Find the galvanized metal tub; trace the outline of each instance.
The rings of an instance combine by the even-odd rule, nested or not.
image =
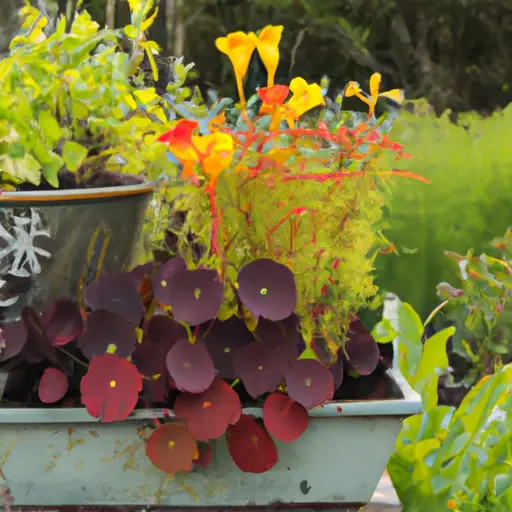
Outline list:
[[[397,397],[385,400],[353,402],[333,402],[310,412],[310,424],[304,435],[296,441],[288,444],[277,442],[281,460],[271,471],[260,475],[242,473],[232,462],[224,439],[217,440],[213,448],[213,458],[210,467],[169,477],[154,467],[145,455],[145,437],[154,417],[165,418],[169,413],[163,410],[139,410],[122,423],[100,424],[81,409],[0,409],[0,465],[4,487],[9,490],[14,506],[48,507],[57,508],[67,506],[122,506],[225,509],[232,507],[290,507],[294,509],[334,508],[338,511],[356,510],[370,500],[386,465],[401,427],[402,419],[421,412],[421,399],[407,384],[397,371],[391,370],[387,375],[396,382]],[[246,413],[261,415],[260,409],[246,409]]]
[[[85,189],[61,189],[46,191],[1,192],[0,197],[0,323],[8,323],[19,319],[24,306],[30,305],[38,309],[47,307],[48,303],[59,297],[77,296],[79,289],[94,279],[98,273],[118,272],[131,265],[138,249],[148,201],[155,188],[154,184],[142,183],[133,176],[133,184],[120,186]]]

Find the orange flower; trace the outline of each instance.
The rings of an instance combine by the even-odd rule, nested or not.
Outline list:
[[[275,76],[279,62],[280,57],[279,50],[279,45],[283,30],[283,26],[276,26],[268,25],[262,29],[256,41],[257,50],[267,71],[267,86],[271,88],[274,84]]]
[[[379,97],[387,97],[399,104],[403,103],[404,96],[403,95],[403,91],[399,89],[395,89],[379,93],[380,86],[382,77],[380,73],[375,73],[371,75],[369,83],[370,89],[370,94],[367,95],[362,92],[358,83],[353,81],[348,84],[345,90],[344,96],[348,97],[355,96],[368,105],[369,109],[369,118],[374,115],[376,105]]]
[[[216,46],[218,50],[227,55],[231,62],[233,67],[241,104],[246,105],[245,97],[243,89],[243,80],[247,72],[249,66],[250,60],[256,46],[257,36],[252,32],[248,34],[240,31],[226,35],[226,37],[220,37],[216,39]]]
[[[317,83],[309,84],[301,77],[295,77],[290,84],[290,89],[293,95],[286,105],[291,112],[293,120],[297,119],[306,112],[315,107],[325,104],[321,88]]]
[[[454,499],[450,499],[447,503],[447,506],[449,510],[455,510],[457,508],[457,504],[455,500]]]
[[[282,120],[286,115],[286,108],[284,108],[283,104],[290,90],[287,86],[281,85],[276,85],[266,88],[260,88],[257,93],[263,103],[260,109],[260,114],[271,114],[272,118],[270,123],[269,130],[274,131],[278,130]]]
[[[218,131],[225,125],[226,119],[225,114],[226,113],[222,112],[210,120],[208,124],[208,129],[212,132]]]
[[[183,178],[194,176],[197,165],[201,164],[204,172],[209,178],[213,179],[230,165],[234,152],[235,146],[233,138],[228,134],[220,132],[215,132],[205,136],[192,135],[198,126],[198,122],[186,120],[180,120],[174,128],[157,139],[159,142],[168,143],[171,151],[177,159],[183,166]]]

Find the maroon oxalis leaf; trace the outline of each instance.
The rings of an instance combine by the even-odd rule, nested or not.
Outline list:
[[[349,338],[344,347],[348,357],[346,360],[348,366],[362,376],[370,375],[376,368],[380,359],[380,354],[377,342],[375,341],[370,332],[362,323],[359,318],[355,318],[350,324],[348,334]]]
[[[100,355],[105,353],[111,344],[116,346],[116,354],[121,357],[129,357],[133,352],[137,343],[136,327],[132,322],[112,312],[104,310],[99,310],[91,313],[87,319],[85,331],[77,340],[77,345],[85,357],[89,359],[96,355]]]
[[[138,403],[139,393],[142,389],[142,377],[135,366],[129,361],[114,354],[105,354],[93,357],[86,373],[82,379],[80,387],[82,403],[92,417],[99,418],[104,422],[120,421],[128,417]]]
[[[197,340],[192,344],[187,339],[183,339],[176,342],[167,355],[166,360],[167,369],[170,375],[173,379],[177,388],[182,391],[186,391],[192,393],[200,393],[206,390],[211,384],[215,377],[215,371],[212,360],[204,343],[202,340]]]
[[[164,373],[167,374],[166,363],[166,357],[168,352],[177,341],[187,337],[186,329],[180,324],[165,315],[156,315],[148,322],[147,331],[147,335],[144,336],[142,343],[138,344],[135,349],[132,356],[134,362],[142,373],[147,376]]]
[[[73,340],[81,334],[83,327],[83,321],[79,306],[74,300],[63,298],[55,301],[49,309],[42,315],[42,324],[46,335],[50,343],[55,346],[60,346],[65,345]]]
[[[174,285],[173,280],[176,274],[180,273],[187,270],[186,264],[183,258],[177,256],[171,259],[161,266],[157,274],[153,280],[153,291],[155,299],[161,304],[166,305],[170,304],[169,294],[171,289]]]
[[[183,326],[166,315],[160,314],[155,314],[149,321],[147,327],[147,333],[151,342],[157,342],[170,340],[175,342],[187,336],[187,331]]]
[[[292,399],[301,404],[307,409],[310,409],[319,406],[328,400],[332,399],[334,391],[334,380],[330,369],[318,361],[311,359],[299,359],[286,374],[286,383],[288,394]]]
[[[292,329],[268,322],[258,330],[260,341],[254,341],[238,349],[234,354],[233,358],[235,374],[241,379],[247,391],[255,399],[264,393],[275,391],[284,378],[286,373],[295,361],[298,355],[295,340],[295,334]]]
[[[2,334],[5,345],[4,350],[0,349],[0,361],[5,361],[19,354],[23,349],[27,341],[28,336],[28,332],[24,321],[21,319],[14,322],[3,325]]]
[[[308,427],[308,413],[305,407],[295,401],[288,396],[282,393],[277,392],[269,394],[265,401],[263,409],[263,416],[265,427],[269,433],[278,439],[284,442],[289,442],[293,441],[302,435]]]
[[[86,304],[94,311],[101,310],[105,310],[114,313],[131,321],[134,325],[139,325],[144,313],[144,308],[138,292],[136,283],[130,273],[120,273],[101,277],[87,286],[83,291],[83,297]]]
[[[247,328],[245,322],[241,319],[236,317],[232,317],[226,321],[215,321],[212,327],[208,330],[203,339],[212,358],[218,376],[228,379],[232,379],[237,376],[234,369],[233,357],[238,349],[251,343],[254,339],[253,335]]]
[[[194,458],[197,452],[197,443],[193,436],[185,425],[178,423],[167,423],[160,426],[152,432],[146,443],[146,455],[157,468],[168,474],[174,474],[180,471],[191,472]]]
[[[274,467],[278,460],[278,453],[276,445],[268,433],[255,421],[254,417],[247,415],[242,415],[240,419],[229,431],[227,436],[227,440],[229,452],[235,464],[243,471],[249,473],[263,473]]]
[[[330,369],[333,376],[334,382],[334,389],[337,390],[341,385],[343,381],[344,373],[344,361],[342,356],[340,352],[338,352],[337,361]]]
[[[169,385],[167,376],[161,375],[157,378],[143,379],[143,387],[142,396],[146,402],[153,404],[166,402],[167,397],[169,392]]]
[[[238,394],[223,380],[217,377],[206,391],[200,394],[182,393],[177,396],[174,405],[174,411],[177,418],[186,419],[189,430],[198,441],[205,441],[221,437],[229,425],[234,425],[241,417],[241,403]]]
[[[22,356],[29,364],[36,364],[47,360],[55,364],[60,362],[53,347],[47,337],[42,324],[41,318],[32,306],[26,306],[22,312],[22,317],[27,329],[27,341],[23,347]]]
[[[282,320],[292,315],[297,303],[297,291],[293,272],[287,267],[273,260],[263,258],[251,262],[241,269],[238,276],[238,295],[241,301],[254,316],[259,316],[274,321]]]
[[[215,319],[221,308],[223,297],[223,286],[216,271],[207,269],[196,269],[183,271],[173,276],[172,283],[169,288],[166,304],[171,306],[173,315],[176,321],[196,325]]]
[[[68,390],[68,380],[65,374],[59,370],[54,368],[46,368],[40,380],[38,392],[41,402],[50,404],[51,403],[55,403],[61,400],[66,394]]]

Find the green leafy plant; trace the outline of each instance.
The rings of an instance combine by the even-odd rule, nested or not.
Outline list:
[[[460,370],[455,373],[455,380],[463,380],[464,384],[471,385],[484,376],[493,373],[503,365],[510,362],[512,357],[512,232],[509,228],[503,238],[493,240],[494,252],[501,253],[498,258],[486,253],[475,257],[472,251],[465,255],[450,252],[446,255],[455,262],[460,274],[460,288],[455,288],[448,283],[440,283],[437,287],[438,296],[444,301],[438,308],[440,314],[437,318],[437,325],[451,323],[457,327],[457,334],[453,337],[452,350],[454,354],[463,358],[466,364],[462,374]],[[455,361],[451,365],[457,370]]]
[[[487,511],[499,512],[509,509],[512,504],[512,421],[511,406],[512,365],[504,366],[494,376],[487,375],[477,383],[465,398],[459,408],[438,405],[438,379],[448,366],[446,347],[447,339],[456,333],[453,326],[444,329],[424,340],[424,329],[419,316],[409,304],[397,301],[396,307],[388,310],[381,322],[375,326],[372,334],[376,340],[382,343],[396,338],[400,370],[408,382],[422,397],[425,412],[406,419],[387,468],[402,505],[407,512],[421,512],[425,510]],[[434,311],[428,319],[428,323],[438,311]]]
[[[97,170],[158,178],[166,164],[165,149],[152,143],[170,120],[176,117],[176,104],[186,105],[193,92],[183,86],[188,69],[179,61],[157,60],[159,47],[142,36],[155,19],[154,2],[130,0],[131,24],[121,30],[100,29],[86,11],[81,11],[69,24],[65,17],[59,18],[54,32],[47,35],[45,31],[49,21],[45,15],[33,7],[25,7],[21,13],[24,19],[21,33],[11,41],[10,54],[0,62],[0,184],[5,189],[16,189],[24,185],[58,187],[60,173],[66,170],[76,174],[78,181],[85,182]],[[159,70],[167,68],[171,76],[167,88],[167,100],[158,94],[153,86],[159,77]],[[149,79],[141,67],[144,60],[148,61],[151,72]]]
[[[451,326],[441,330],[425,340],[425,328],[418,314],[410,304],[402,302],[397,297],[392,313],[385,311],[384,318],[373,328],[372,335],[378,343],[388,343],[395,340],[400,371],[413,389],[422,396],[424,410],[429,410],[437,406],[438,402],[437,389],[439,381],[439,377],[445,373],[449,365],[446,348],[449,338],[455,334],[455,328]]]
[[[484,377],[468,394],[458,409],[446,406],[439,406],[405,420],[393,455],[388,464],[388,471],[396,491],[405,510],[412,512],[427,510],[440,510],[500,512],[512,509],[512,424],[511,405],[512,365],[507,365],[492,376]],[[428,394],[435,394],[435,390],[428,389]]]

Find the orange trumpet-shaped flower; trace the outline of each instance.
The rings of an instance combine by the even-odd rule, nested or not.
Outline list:
[[[403,91],[399,89],[395,89],[379,93],[382,77],[380,73],[375,73],[371,75],[369,83],[370,89],[370,94],[367,95],[362,92],[358,83],[351,81],[347,86],[344,94],[346,97],[355,96],[368,105],[369,109],[369,117],[373,117],[376,105],[379,97],[388,97],[400,105],[404,99]]]
[[[325,104],[321,88],[317,83],[309,84],[301,77],[297,77],[292,80],[290,84],[290,89],[293,95],[287,103],[286,105],[292,112],[294,118],[297,119],[306,112],[315,107]]]
[[[271,113],[276,106],[282,105],[288,96],[290,90],[288,86],[282,85],[275,85],[270,87],[258,89],[257,93],[263,104],[260,109],[260,113]]]
[[[279,49],[279,45],[284,27],[268,25],[262,29],[256,41],[257,50],[267,71],[267,86],[270,87],[274,86],[275,76],[280,58]]]
[[[227,55],[231,62],[233,67],[239,95],[241,105],[246,104],[243,88],[243,81],[248,69],[251,57],[256,47],[256,43],[257,39],[256,35],[252,32],[248,34],[240,31],[226,35],[226,37],[220,37],[216,39],[216,46],[218,50]]]
[[[263,103],[260,109],[260,114],[271,114],[272,118],[270,123],[269,130],[274,131],[278,130],[282,119],[286,116],[286,108],[283,106],[284,102],[289,94],[290,88],[284,85],[273,85],[275,86],[264,88],[260,88],[257,93]]]
[[[228,134],[220,132],[215,132],[205,136],[195,135],[192,134],[198,127],[198,123],[194,121],[184,120],[180,120],[173,129],[159,137],[158,141],[169,144],[169,148],[176,158],[183,166],[183,177],[195,176],[195,169],[198,164],[202,166],[204,173],[211,179],[215,178],[225,169],[229,166],[233,157],[235,146],[233,138]]]

